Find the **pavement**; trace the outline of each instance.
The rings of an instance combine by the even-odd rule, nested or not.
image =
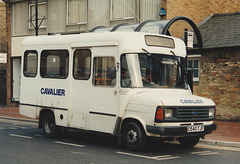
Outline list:
[[[215,122],[217,125],[217,130],[212,132],[211,134],[206,135],[205,139],[201,139],[199,143],[214,145],[232,147],[239,147],[240,149],[240,122],[220,121],[215,121]],[[38,120],[29,118],[21,115],[19,113],[19,108],[17,107],[5,108],[7,107],[0,106],[0,118],[10,119],[27,121],[34,122],[38,122]]]

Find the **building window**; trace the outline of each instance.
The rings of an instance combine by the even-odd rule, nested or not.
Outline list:
[[[121,20],[134,19],[135,9],[135,0],[111,0],[110,16],[110,20],[113,21],[117,20]]]
[[[69,60],[69,52],[66,50],[43,50],[41,54],[40,73],[41,77],[46,78],[59,78],[63,79],[67,78],[68,74]]]
[[[193,81],[197,82],[198,80],[199,82],[200,72],[200,55],[191,55],[193,56],[189,56],[188,59],[188,70],[192,70],[193,72]]]
[[[96,86],[114,86],[116,82],[116,80],[110,78],[109,70],[111,67],[115,67],[115,61],[114,57],[96,57],[94,60],[94,73],[93,84]]]
[[[139,10],[140,10],[139,12],[141,13],[139,17],[140,17],[140,22],[142,22],[146,20],[159,20],[159,13],[161,10],[161,4],[162,0],[140,0],[139,3],[140,3]]]
[[[25,77],[35,77],[37,74],[37,70],[38,56],[37,51],[26,51],[24,54],[24,64],[23,73]]]
[[[73,77],[76,79],[83,80],[88,80],[90,78],[91,66],[91,51],[87,49],[78,49],[80,50],[75,50],[74,55]]]
[[[38,3],[38,24],[39,28],[46,28],[46,2],[42,2],[44,3]],[[29,29],[34,29],[36,26],[36,19],[35,4],[29,4]]]
[[[68,0],[68,9],[67,24],[70,25],[83,24],[87,24],[87,10],[88,6],[87,4],[87,0]]]

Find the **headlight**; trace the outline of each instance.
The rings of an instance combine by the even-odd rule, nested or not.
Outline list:
[[[215,115],[215,108],[209,108],[209,117],[214,117]]]
[[[165,109],[165,118],[171,118],[173,115],[173,109]]]

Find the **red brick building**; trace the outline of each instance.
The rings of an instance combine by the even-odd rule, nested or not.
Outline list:
[[[211,15],[218,14],[222,14],[239,12],[240,10],[240,1],[238,0],[162,0],[162,4],[165,9],[166,7],[167,14],[166,18],[169,19],[178,16],[187,16],[197,24],[201,22],[207,17]]]
[[[200,60],[199,71],[199,81],[195,83],[194,88],[194,93],[198,95],[208,97],[214,100],[217,105],[217,118],[227,120],[240,120],[240,12],[236,13],[222,14],[217,14],[210,17],[205,20],[204,23],[200,24],[199,28],[201,32],[203,40],[203,46],[204,50],[199,59]]]

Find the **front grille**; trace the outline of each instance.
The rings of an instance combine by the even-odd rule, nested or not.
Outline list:
[[[177,120],[182,121],[202,121],[209,120],[209,108],[207,107],[178,107],[176,110],[176,116]]]

